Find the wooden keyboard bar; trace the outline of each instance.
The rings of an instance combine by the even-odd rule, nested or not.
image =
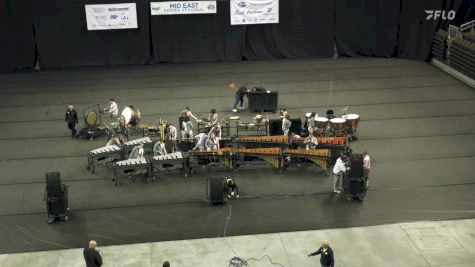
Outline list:
[[[262,142],[265,143],[288,143],[288,136],[282,135],[278,135],[280,136],[252,136],[240,137],[239,140],[240,141]]]
[[[326,157],[330,157],[331,155],[331,150],[329,149],[313,149],[309,150],[303,149],[288,149],[283,153],[291,155],[315,156]]]

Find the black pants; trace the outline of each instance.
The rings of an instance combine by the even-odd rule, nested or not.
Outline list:
[[[71,131],[71,136],[72,138],[76,137],[76,134],[75,123],[68,123],[68,127]]]

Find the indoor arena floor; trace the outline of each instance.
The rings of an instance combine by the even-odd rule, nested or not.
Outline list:
[[[66,104],[74,104],[81,118],[78,128],[82,127],[82,109],[95,104],[105,105],[110,97],[116,98],[121,109],[127,103],[141,108],[144,123],[156,124],[158,116],[176,124],[179,112],[188,104],[195,114],[207,115],[211,108],[217,109],[220,117],[230,116],[235,94],[226,85],[234,81],[279,91],[279,105],[287,108],[291,117],[303,117],[305,113],[314,111],[322,115],[328,108],[337,111],[346,106],[361,117],[356,141],[351,143],[354,152],[368,151],[372,158],[371,185],[364,202],[347,202],[332,192],[332,178],[324,175],[319,168],[292,168],[282,173],[270,168],[245,168],[235,176],[241,192],[241,199],[232,201],[232,223],[227,232],[230,236],[365,226],[425,220],[444,220],[474,218],[475,202],[475,122],[475,93],[473,89],[425,62],[394,59],[336,59],[257,61],[228,63],[176,64],[148,66],[99,67],[0,74],[1,115],[0,157],[0,254],[7,253],[61,249],[82,247],[91,239],[96,239],[102,245],[109,245],[217,237],[222,236],[226,217],[229,211],[227,206],[210,207],[206,202],[206,178],[224,176],[226,172],[201,170],[186,179],[179,173],[160,176],[154,184],[124,182],[120,188],[111,184],[112,169],[99,167],[94,175],[86,170],[88,151],[106,145],[104,136],[93,141],[71,139],[64,123]],[[63,182],[69,186],[70,221],[48,225],[44,200],[45,172],[59,171]],[[244,120],[250,120],[250,113],[243,112],[238,115]]]

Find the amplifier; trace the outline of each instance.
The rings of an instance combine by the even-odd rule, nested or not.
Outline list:
[[[278,92],[276,91],[269,92],[265,91],[257,91],[253,92],[250,92],[248,95],[249,105],[248,103],[249,112],[270,112],[275,113],[277,109],[278,103]]]

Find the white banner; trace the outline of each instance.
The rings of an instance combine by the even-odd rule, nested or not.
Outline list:
[[[87,24],[88,30],[100,30],[119,29],[138,28],[137,21],[136,3],[124,3],[122,4],[107,4],[89,5],[85,5]]]
[[[150,2],[151,8],[151,15],[174,15],[197,14],[212,14],[217,12],[217,5],[216,1],[170,1],[166,2]]]
[[[279,0],[230,0],[231,25],[256,24],[279,23]]]

